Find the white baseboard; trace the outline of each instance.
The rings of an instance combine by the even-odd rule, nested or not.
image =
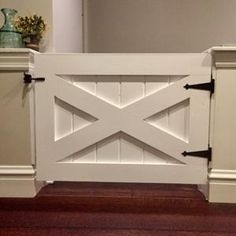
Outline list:
[[[209,173],[209,202],[222,203],[236,203],[236,170],[226,170],[212,169]]]
[[[35,171],[33,167],[31,166],[0,166],[0,197],[10,197],[8,198],[17,197],[22,197],[31,198],[35,196],[38,192],[44,185],[44,183],[42,182],[36,181],[35,176]]]

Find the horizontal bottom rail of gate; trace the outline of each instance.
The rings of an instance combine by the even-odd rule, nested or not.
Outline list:
[[[207,184],[207,167],[203,168],[202,166],[198,167],[194,166],[193,167],[182,165],[168,165],[170,166],[162,165],[154,165],[116,164],[81,164],[71,163],[67,164],[63,163],[63,165],[59,164],[54,165],[57,171],[56,173],[53,168],[47,167],[45,166],[43,170],[37,176],[37,180],[70,181],[93,182],[123,182],[146,183],[176,183],[183,184],[181,183],[192,184]]]

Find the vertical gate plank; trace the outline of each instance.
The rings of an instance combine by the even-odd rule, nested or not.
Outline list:
[[[131,164],[139,163],[143,163],[143,146],[142,142],[139,142],[139,141],[132,138],[127,135],[123,134],[122,136],[121,134],[121,145],[120,149],[121,155],[121,162],[124,163],[133,163]]]
[[[74,85],[79,87],[90,93],[95,94],[96,94],[96,81],[95,83],[94,78],[96,78],[96,76],[90,76],[88,75],[84,76],[81,75],[77,76],[73,76],[73,83]]]
[[[106,139],[102,141],[97,144],[97,163],[119,163],[120,159],[120,148],[119,139],[118,135],[113,135],[115,136]]]
[[[55,138],[56,140],[66,136],[71,133],[73,132],[73,122],[72,117],[73,119],[73,115],[70,111],[70,109],[69,107],[66,103],[62,103],[58,100],[56,100],[55,107],[55,119]]]
[[[147,96],[164,88],[168,86],[169,84],[169,76],[161,76],[155,75],[157,76],[145,76],[145,96]]]
[[[102,98],[108,102],[114,105],[119,106],[120,104],[120,81],[119,76],[97,76],[96,81],[97,79],[97,85],[96,96]]]
[[[130,104],[144,97],[144,78],[141,76],[122,76],[121,79],[121,106],[125,106]]]
[[[168,126],[169,131],[175,135],[183,140],[188,141],[188,129],[187,125],[189,118],[189,101],[187,100],[185,101],[180,103],[169,109],[169,119]]]
[[[95,163],[96,161],[96,145],[93,145],[80,152],[73,155],[73,162],[76,163]]]

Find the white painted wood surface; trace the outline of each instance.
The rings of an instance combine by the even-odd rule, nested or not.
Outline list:
[[[210,95],[208,91],[186,90],[182,87],[186,84],[202,83],[210,81],[211,65],[210,54],[200,54],[45,54],[36,56],[36,65],[35,76],[46,77],[46,82],[35,84],[36,98],[36,131],[37,163],[37,177],[41,180],[97,181],[116,182],[152,182],[175,183],[194,183],[203,184],[207,182],[207,161],[203,159],[181,156],[182,151],[204,150],[208,148]]]
[[[0,150],[0,197],[34,197],[43,185],[43,183],[35,180],[35,158],[34,141],[35,137],[34,132],[34,102],[33,100],[34,96],[33,89],[30,87],[24,86],[23,79],[24,72],[31,72],[34,67],[34,51],[29,49],[17,48],[0,48],[0,108],[1,112],[0,117],[0,137],[1,141]]]
[[[236,203],[236,157],[235,159],[236,147],[235,143],[236,135],[236,112],[235,107],[236,95],[235,90],[236,92],[236,47],[232,45],[228,46],[216,47],[211,48],[214,62],[213,69],[215,80],[215,88],[213,112],[212,113],[213,119],[211,132],[213,152],[211,167],[209,171],[209,201],[212,202]]]

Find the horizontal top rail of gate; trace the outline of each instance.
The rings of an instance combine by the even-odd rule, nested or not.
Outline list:
[[[139,54],[120,54],[112,53],[108,54],[102,53],[83,53],[79,54],[39,54],[35,55],[35,61],[39,57],[44,57],[48,60],[41,60],[37,65],[38,67],[43,66],[44,69],[46,65],[49,72],[51,70],[54,74],[63,75],[63,74],[70,75],[191,75],[209,75],[211,72],[211,57],[209,53],[167,53],[145,54],[147,53]]]

